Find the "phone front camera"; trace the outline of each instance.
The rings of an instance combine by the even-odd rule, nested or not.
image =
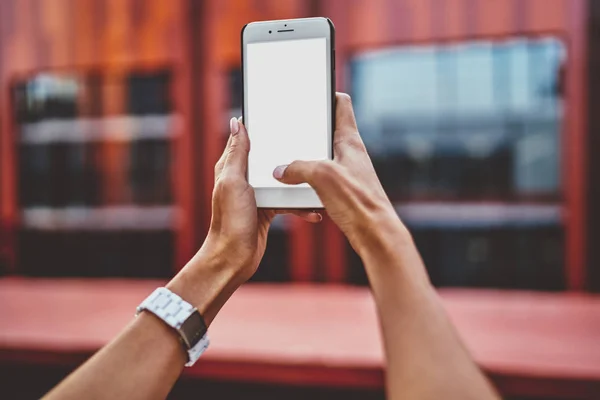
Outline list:
[[[269,31],[269,34],[273,33],[271,32],[273,31]]]

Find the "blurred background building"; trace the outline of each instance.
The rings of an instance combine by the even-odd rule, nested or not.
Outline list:
[[[209,221],[214,166],[226,142],[229,117],[241,115],[240,29],[249,21],[320,16],[331,17],[336,27],[337,89],[351,93],[360,130],[387,193],[414,236],[436,287],[549,291],[562,294],[600,291],[600,201],[599,116],[595,110],[600,101],[600,3],[594,0],[154,0],[3,0],[0,4],[0,275],[33,278],[168,278],[176,272],[202,243]],[[315,227],[284,216],[273,224],[265,257],[253,281],[279,284],[318,283],[364,286],[368,284],[359,258],[329,219]],[[600,373],[578,395],[600,387]],[[545,389],[533,390],[508,394],[536,396]],[[360,396],[382,397],[379,387]],[[290,397],[285,386],[273,392]],[[600,353],[594,365],[600,372]]]

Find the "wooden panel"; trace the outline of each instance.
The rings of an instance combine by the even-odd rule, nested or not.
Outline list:
[[[17,60],[11,59],[12,55],[10,51],[14,50],[14,46],[8,46],[15,27],[15,5],[8,2],[0,2],[0,229],[6,243],[4,243],[9,249],[7,254],[9,265],[9,272],[14,272],[16,257],[14,246],[14,230],[17,223],[16,194],[16,168],[13,147],[13,125],[10,103],[10,93],[7,89],[9,80],[9,67]]]
[[[507,0],[493,1],[479,0],[482,5],[478,8],[479,12],[476,20],[477,26],[476,31],[478,35],[507,35],[514,32],[514,23],[513,18],[514,14],[515,2]]]
[[[405,19],[410,19],[411,30],[408,32],[410,40],[419,41],[431,40],[433,31],[432,26],[432,11],[435,6],[433,0],[403,0],[406,4],[406,15]]]
[[[95,30],[96,13],[93,12],[96,0],[76,0],[73,5],[73,13],[78,16],[74,22],[74,29],[77,33],[74,38],[74,63],[81,65],[89,65],[93,64],[98,53],[96,38],[98,36]]]
[[[353,8],[348,7],[348,2],[345,0],[332,0],[330,1],[320,2],[318,11],[320,14],[332,19],[336,30],[336,50],[336,85],[338,91],[346,91],[346,83],[344,73],[352,43],[351,37],[353,31],[357,28],[352,24],[352,20],[354,13]],[[351,0],[356,4],[357,0]]]
[[[4,133],[6,126],[5,120],[8,114],[8,110],[6,108],[6,96],[3,89],[2,91],[0,87],[0,238],[5,237],[5,231],[8,218],[7,211],[8,199],[5,193],[8,189],[6,185],[7,178],[3,162],[8,155],[7,152],[9,146],[7,142],[7,137]],[[2,50],[3,38],[7,33],[5,22],[5,16],[8,12],[5,10],[6,2],[0,2],[0,83],[4,81],[4,54]],[[0,250],[6,243],[0,243]]]
[[[390,24],[383,21],[388,21],[386,10],[386,0],[354,0],[354,6],[350,9],[349,14],[350,25],[352,28],[349,32],[349,37],[348,42],[351,47],[362,47],[375,44],[379,42],[386,37],[386,33]],[[402,19],[398,17],[398,21],[394,19],[393,24],[403,24]],[[335,24],[336,16],[331,16]]]
[[[11,71],[28,68],[30,66],[35,64],[37,54],[35,45],[37,42],[33,32],[33,28],[34,24],[30,16],[34,13],[33,0],[25,0],[23,1],[15,1],[13,4],[13,15],[7,15],[7,19],[15,19],[14,28],[10,34],[5,37],[3,46],[6,51],[6,73],[10,74]]]
[[[289,263],[288,267],[290,274],[290,279],[295,282],[309,282],[314,280],[315,276],[315,267],[318,261],[314,258],[316,244],[311,240],[314,236],[314,227],[304,221],[297,218],[291,218],[289,225],[290,227],[288,231],[289,237],[288,241],[289,245],[289,252],[288,257]]]
[[[101,65],[105,67],[128,66],[135,64],[164,64],[176,55],[173,44],[179,19],[175,11],[177,7],[159,0],[149,0],[142,2],[135,0],[8,0],[5,1],[6,19],[12,23],[1,50],[8,58],[7,72],[19,72],[36,69],[47,68]]]
[[[537,32],[560,31],[566,28],[565,12],[570,2],[562,0],[501,0],[497,1],[481,0],[407,0],[379,0],[369,1],[355,0],[350,12],[350,18],[353,28],[349,38],[349,46],[354,47],[363,47],[402,42],[409,40],[418,42],[430,40],[433,38],[456,39],[479,36],[505,36],[514,34],[521,30],[529,32]],[[334,22],[339,18],[335,15],[331,15]]]
[[[127,2],[119,0],[106,0],[106,10],[108,14],[103,30],[101,49],[103,57],[102,61],[112,67],[125,64],[132,61],[133,56],[132,52],[130,27],[128,15],[129,9]]]
[[[466,10],[466,0],[444,0],[445,19],[443,19],[444,23],[443,36],[447,38],[454,38],[461,37],[464,35],[466,24],[466,20],[468,16]]]
[[[180,39],[171,43],[176,59],[180,61],[173,87],[174,108],[181,114],[182,124],[180,135],[175,141],[172,150],[173,165],[172,176],[174,199],[180,210],[181,216],[175,236],[177,245],[175,259],[175,270],[182,268],[197,248],[196,241],[195,213],[197,208],[195,201],[196,175],[193,168],[194,146],[194,139],[197,135],[193,128],[198,110],[193,108],[193,95],[197,89],[193,84],[193,76],[192,50],[195,40],[191,33],[190,3],[182,0],[174,3],[174,20],[178,22],[175,28],[175,37]]]
[[[502,35],[521,32],[563,32],[570,46],[567,76],[567,126],[563,140],[564,157],[563,161],[566,203],[569,277],[570,287],[579,288],[584,285],[585,214],[583,201],[585,164],[583,153],[585,138],[585,82],[582,77],[585,54],[585,19],[587,0],[326,0],[315,2],[299,0],[234,0],[202,2],[206,12],[194,34],[186,28],[192,23],[182,6],[186,1],[166,2],[159,0],[5,0],[0,2],[0,49],[2,66],[0,70],[0,160],[1,218],[16,222],[15,185],[16,174],[10,123],[8,81],[16,74],[47,67],[107,66],[119,74],[127,68],[172,63],[178,67],[174,89],[176,107],[184,116],[186,128],[177,144],[176,193],[177,204],[184,205],[184,227],[180,239],[191,241],[182,254],[189,255],[201,240],[210,216],[210,195],[212,191],[212,166],[221,149],[218,136],[227,124],[226,72],[239,65],[239,32],[244,23],[254,20],[308,16],[314,3],[335,21],[338,32],[338,89],[345,86],[344,67],[350,53],[364,48],[386,46],[408,41],[426,41],[435,38],[463,40],[471,35]],[[202,81],[195,86],[184,48],[187,42],[202,47],[198,54],[203,64]],[[322,263],[335,265],[330,276],[339,276],[339,264],[344,257],[341,253],[324,251]],[[311,249],[310,239],[311,229],[294,230],[293,242]],[[325,222],[325,242],[341,243],[335,227]],[[191,90],[197,90],[201,99],[210,99],[197,110],[190,107]],[[201,114],[201,129],[191,130],[188,124],[190,114]],[[124,99],[117,96],[109,103],[113,113],[122,112]]]
[[[12,167],[13,164],[12,159],[10,139],[9,135],[6,133],[10,131],[10,123],[7,117],[10,113],[8,107],[8,101],[9,97],[7,92],[0,89],[0,257],[4,257],[4,261],[8,262],[8,269],[14,266],[12,239],[12,228],[14,217],[14,205],[13,182],[14,173]],[[11,24],[5,16],[9,15],[7,3],[0,1],[0,83],[4,81],[5,67],[6,64],[5,55],[2,51],[2,46],[4,42],[4,37],[9,34],[11,28]]]
[[[133,26],[135,30],[129,36],[134,42],[134,46],[137,50],[139,61],[149,63],[159,63],[174,56],[171,51],[174,38],[172,32],[173,26],[177,20],[173,17],[177,16],[175,7],[169,2],[162,0],[154,0],[150,1],[146,0],[139,9],[143,9],[143,17],[139,22],[139,27]]]
[[[379,24],[385,26],[384,30],[377,31],[377,34],[395,41],[404,41],[409,40],[414,29],[414,19],[412,13],[412,11],[408,5],[406,0],[400,1],[386,0],[382,3],[385,10],[384,14],[385,18],[380,20]]]
[[[123,187],[127,187],[126,177],[122,172],[127,170],[123,164],[126,160],[126,153],[127,149],[122,143],[106,142],[101,144],[101,160],[99,167],[102,171],[103,180],[102,185],[103,203],[111,205],[117,204]],[[126,92],[124,71],[119,71],[116,69],[111,72],[110,79],[103,87],[103,92],[102,97],[103,101],[102,108],[106,115],[118,115],[125,114],[125,102]],[[108,49],[108,53],[119,54],[118,44],[114,47]],[[119,132],[119,134],[125,134],[128,132]]]
[[[575,4],[578,0],[573,1],[569,0],[527,0],[527,5],[528,9],[527,13],[529,17],[528,26],[529,30],[538,32],[541,31],[553,31],[564,30],[567,26],[567,15],[573,7],[579,7]],[[580,23],[584,23],[585,19],[582,19]]]
[[[228,115],[225,106],[226,93],[227,89],[225,75],[226,70],[220,62],[219,53],[223,41],[209,40],[214,37],[222,20],[219,16],[223,5],[216,2],[208,2],[203,8],[202,23],[203,27],[199,32],[199,38],[206,38],[202,46],[201,73],[198,77],[201,88],[201,96],[199,100],[201,109],[201,125],[196,128],[202,129],[202,133],[198,150],[202,151],[202,161],[195,166],[202,183],[199,201],[195,206],[202,207],[198,211],[198,223],[202,230],[198,234],[197,246],[201,245],[204,235],[208,231],[211,215],[211,202],[214,183],[214,167],[222,151],[221,134],[228,125]],[[239,49],[239,34],[236,39]]]
[[[46,49],[47,59],[42,62],[47,67],[63,66],[72,64],[72,45],[74,38],[73,31],[74,15],[71,14],[71,0],[39,0],[37,9],[40,26],[39,39]]]
[[[586,185],[587,169],[586,149],[587,135],[587,52],[587,27],[585,23],[587,10],[587,0],[569,0],[568,14],[569,44],[569,59],[566,76],[566,123],[562,137],[563,159],[563,172],[562,177],[567,219],[566,224],[566,269],[567,287],[571,290],[579,291],[585,289],[586,279],[587,247],[586,226],[586,197],[587,189]]]

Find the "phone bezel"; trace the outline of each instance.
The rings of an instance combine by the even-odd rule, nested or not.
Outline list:
[[[316,38],[325,38],[327,51],[326,61],[328,88],[328,157],[333,160],[333,138],[335,123],[335,30],[332,22],[327,18],[317,17],[310,18],[253,22],[244,26],[241,32],[242,73],[243,89],[242,115],[251,137],[251,119],[246,114],[247,107],[246,68],[246,45],[254,43],[294,40]],[[258,208],[304,208],[313,209],[322,208],[323,206],[316,192],[310,187],[291,186],[283,188],[270,188],[258,187],[254,188]]]

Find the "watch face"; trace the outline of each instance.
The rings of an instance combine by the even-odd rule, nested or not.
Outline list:
[[[196,310],[186,319],[179,329],[188,348],[188,349],[194,347],[200,340],[206,332],[207,328],[203,319],[199,312]]]

